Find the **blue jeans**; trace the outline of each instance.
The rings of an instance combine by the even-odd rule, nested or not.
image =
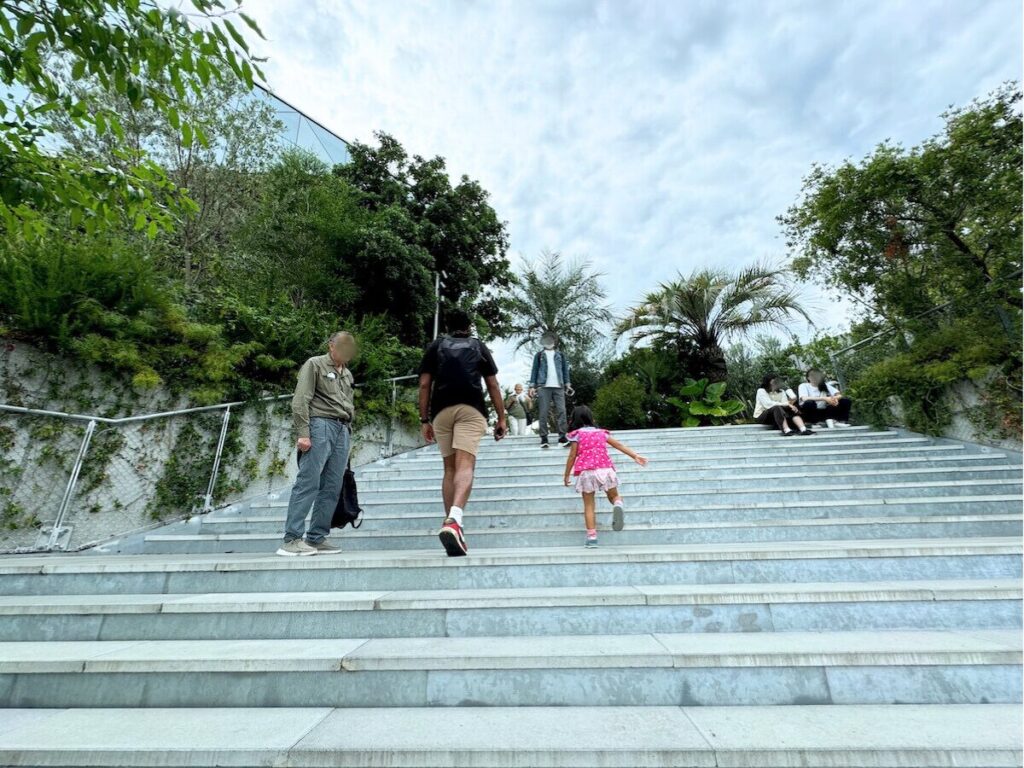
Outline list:
[[[351,440],[351,433],[348,425],[329,419],[314,417],[310,419],[311,448],[299,456],[297,476],[291,494],[288,507],[285,532],[285,542],[305,537],[312,544],[320,543],[329,533],[332,519],[340,494],[344,473],[348,463]],[[313,512],[309,529],[305,534],[305,519],[312,506]]]

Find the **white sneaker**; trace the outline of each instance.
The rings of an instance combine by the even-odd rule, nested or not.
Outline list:
[[[301,539],[295,539],[287,542],[285,542],[275,553],[280,556],[309,556],[316,555],[318,550]]]

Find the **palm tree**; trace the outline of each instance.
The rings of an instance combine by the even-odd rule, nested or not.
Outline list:
[[[536,262],[529,264],[523,273],[517,277],[506,303],[507,321],[504,335],[516,343],[516,351],[535,342],[545,332],[553,332],[557,336],[564,351],[569,355],[588,354],[602,336],[601,329],[612,321],[612,315],[606,303],[606,294],[600,282],[601,274],[592,271],[588,262],[584,260],[565,261],[558,252],[544,251]]]
[[[785,328],[787,320],[795,313],[809,320],[808,314],[798,301],[797,291],[788,284],[787,273],[763,264],[755,264],[732,275],[724,271],[705,268],[661,285],[657,291],[649,294],[616,327],[617,336],[629,334],[633,344],[646,339],[657,340],[676,349],[681,363],[691,368],[695,378],[707,378],[712,381],[725,381],[727,369],[723,345],[731,339],[759,328],[772,327]]]

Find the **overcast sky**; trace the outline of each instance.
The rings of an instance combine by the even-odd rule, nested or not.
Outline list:
[[[265,69],[271,89],[345,138],[372,142],[375,129],[390,132],[412,153],[444,156],[454,179],[464,173],[481,182],[509,231],[514,266],[548,248],[589,259],[605,276],[612,308],[620,313],[659,282],[706,265],[734,268],[758,259],[784,260],[785,251],[776,217],[792,204],[812,163],[862,157],[887,136],[910,146],[941,129],[940,113],[990,91],[1007,79],[1021,80],[1021,0],[643,0],[246,0],[243,7],[257,19],[268,39],[260,47],[270,59]],[[819,289],[806,289],[806,301],[821,312],[822,327],[839,327],[846,309]],[[499,343],[496,352],[504,384],[523,378],[525,365]]]

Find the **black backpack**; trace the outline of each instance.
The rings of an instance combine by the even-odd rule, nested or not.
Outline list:
[[[437,369],[435,380],[437,389],[460,392],[474,391],[482,392],[480,369],[484,358],[481,348],[481,342],[473,337],[456,337],[446,336],[439,342],[437,352]]]

